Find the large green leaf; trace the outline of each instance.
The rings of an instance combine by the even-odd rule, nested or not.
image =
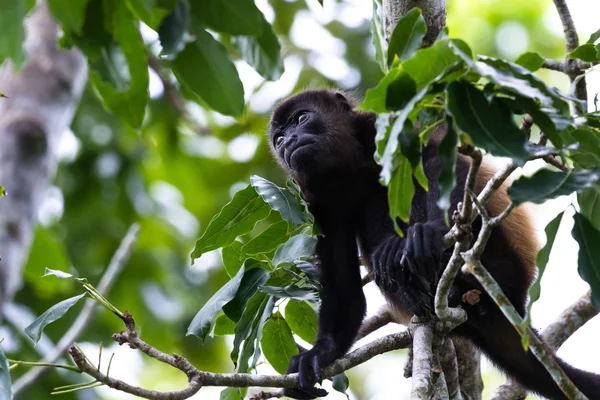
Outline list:
[[[544,58],[540,56],[537,52],[527,52],[522,54],[515,60],[515,64],[517,64],[533,72],[541,68],[544,62]]]
[[[416,94],[416,84],[410,75],[402,69],[401,65],[390,70],[381,80],[376,87],[367,90],[365,99],[359,108],[366,110],[373,111],[379,114],[388,112],[388,106],[392,106],[395,109],[399,109],[409,102],[412,97]]]
[[[585,216],[588,220],[595,228],[595,229],[600,230],[600,188],[598,185],[594,185],[585,189],[578,194],[578,202],[580,209],[581,214]]]
[[[452,118],[447,117],[447,131],[438,148],[439,157],[441,164],[441,171],[438,180],[440,193],[437,202],[438,207],[446,213],[451,205],[451,194],[456,185],[456,178],[455,174],[457,157],[457,152],[458,136]]]
[[[58,20],[64,29],[70,31],[80,34],[82,33],[82,28],[85,21],[85,14],[88,3],[88,0],[48,0],[48,6],[53,17]]]
[[[281,49],[278,39],[269,23],[263,18],[262,27],[262,33],[256,36],[241,36],[235,37],[233,41],[245,61],[257,71],[262,76],[266,79],[273,81],[278,80],[281,76],[284,70],[283,62],[280,55]]]
[[[189,4],[187,0],[178,0],[176,5],[172,12],[163,19],[158,28],[159,39],[162,47],[161,55],[172,56],[182,50],[184,46],[185,35],[187,31],[189,23]]]
[[[289,227],[288,222],[282,220],[269,226],[269,227],[244,245],[241,249],[242,254],[256,255],[257,254],[268,253],[276,249],[280,245],[288,240],[290,236],[288,232]]]
[[[578,271],[580,276],[590,285],[591,291],[591,300],[597,310],[600,310],[600,231],[594,228],[590,222],[585,217],[577,212],[574,217],[575,223],[572,232],[572,236],[579,243],[578,264]]]
[[[458,128],[470,135],[476,145],[485,149],[496,156],[503,156],[512,158],[518,165],[522,165],[528,160],[528,154],[525,147],[526,139],[524,134],[515,123],[513,116],[508,107],[496,98],[488,101],[483,93],[470,83],[464,81],[460,82],[452,82],[448,87],[448,107],[453,116]]]
[[[317,240],[315,237],[304,234],[299,234],[291,238],[285,243],[278,247],[273,258],[273,266],[278,266],[285,263],[292,263],[293,261],[308,257],[313,255]]]
[[[576,192],[580,192],[586,188],[591,186],[600,180],[600,170],[582,170],[562,172],[555,172],[547,169],[543,169],[531,177],[522,177],[513,183],[508,192],[513,202],[517,205],[529,201],[539,204],[551,199]]]
[[[253,324],[261,315],[268,300],[268,296],[262,292],[257,293],[248,301],[240,319],[235,327],[235,333],[232,351],[230,355],[231,359],[234,363],[237,363],[240,350],[240,346],[252,333]]]
[[[206,303],[193,319],[188,328],[186,336],[195,335],[204,340],[211,329],[212,321],[222,307],[234,298],[240,286],[245,271],[243,266],[236,275],[216,292]]]
[[[235,276],[244,262],[243,255],[241,250],[243,246],[242,242],[235,240],[228,246],[222,248],[222,259],[224,267],[228,275],[231,277]]]
[[[383,73],[387,73],[387,62],[386,58],[387,52],[387,43],[383,26],[383,21],[380,12],[382,9],[382,5],[381,0],[373,0],[373,14],[371,20],[371,25],[372,43],[375,49],[375,57]]]
[[[7,360],[0,347],[0,400],[12,400],[11,378],[10,376],[9,365]]]
[[[152,29],[157,30],[163,20],[175,7],[175,3],[182,3],[185,1],[183,0],[124,0],[127,6],[136,18],[142,21]]]
[[[61,301],[50,308],[28,326],[24,330],[26,335],[36,344],[40,339],[45,327],[51,323],[63,317],[69,309],[77,303],[81,299],[87,295],[84,292],[83,294]]]
[[[205,25],[217,31],[227,33],[233,35],[251,35],[256,36],[261,34],[263,26],[263,16],[252,0],[203,0],[201,1],[192,1],[192,15]]]
[[[237,324],[233,321],[227,316],[227,315],[223,314],[218,316],[215,322],[214,331],[214,335],[219,336],[232,335],[235,333],[235,329]]]
[[[292,332],[286,321],[280,313],[276,312],[265,324],[264,329],[263,336],[261,340],[261,346],[266,358],[274,369],[281,374],[285,374],[291,358],[298,353],[298,348],[293,338]]]
[[[173,70],[178,80],[215,110],[223,114],[238,116],[242,114],[244,107],[244,90],[236,68],[230,58],[226,48],[203,29],[198,29],[196,33],[196,40],[187,44],[173,62]]]
[[[308,222],[308,218],[304,210],[302,203],[291,193],[287,189],[282,188],[267,180],[254,174],[250,179],[252,185],[261,196],[271,207],[273,209],[280,212],[282,217],[292,225],[300,225]]]
[[[419,8],[414,8],[402,16],[396,25],[389,41],[387,59],[388,67],[391,67],[396,55],[402,61],[411,57],[420,47],[427,30],[427,26]]]
[[[227,316],[237,323],[240,319],[248,301],[257,292],[259,287],[265,284],[269,277],[269,272],[261,268],[253,268],[255,269],[246,270],[238,289],[233,299],[223,306],[223,310]]]
[[[0,23],[1,32],[0,37],[0,65],[7,59],[10,59],[19,70],[25,61],[25,56],[22,45],[25,38],[25,34],[23,25],[23,21],[26,13],[26,6],[24,0],[5,0],[1,2]]]
[[[142,38],[138,30],[136,21],[124,3],[116,1],[108,19],[113,29],[112,34],[127,63],[129,82],[122,81],[120,76],[113,75],[113,80],[108,82],[103,79],[102,70],[114,70],[113,60],[105,57],[96,63],[90,65],[90,79],[101,96],[105,107],[113,112],[126,123],[135,128],[139,128],[144,120],[145,109],[149,96],[148,86],[149,78],[146,52]]]
[[[569,58],[575,59],[579,59],[583,61],[590,62],[596,62],[600,60],[600,58],[597,53],[595,46],[591,43],[586,43],[576,48],[574,51],[573,51],[568,54]]]
[[[406,223],[409,219],[412,206],[412,201],[415,190],[412,178],[412,169],[409,160],[403,156],[399,156],[399,161],[397,169],[393,174],[388,186],[388,192],[389,214],[394,224],[396,230],[401,236],[402,233],[397,223],[397,217]]]
[[[257,193],[253,187],[250,186],[236,193],[231,201],[225,205],[217,215],[213,217],[203,235],[197,240],[195,248],[191,255],[192,261],[196,258],[200,257],[203,253],[222,247],[227,246],[233,242],[236,237],[250,232],[254,227],[257,222],[267,218],[270,212],[270,208]]]
[[[310,304],[305,301],[290,300],[286,306],[285,311],[285,318],[292,331],[305,341],[311,344],[314,343],[318,329],[318,320],[316,312]]]

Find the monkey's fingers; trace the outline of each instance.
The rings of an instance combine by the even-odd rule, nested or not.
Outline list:
[[[324,397],[328,395],[328,393],[326,390],[319,388],[313,387],[308,389],[300,389],[288,388],[284,389],[284,394],[285,396],[297,399],[303,399],[301,400],[307,399],[311,400],[320,397]]]

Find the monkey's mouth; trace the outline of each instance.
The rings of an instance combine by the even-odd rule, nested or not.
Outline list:
[[[293,164],[298,165],[298,162],[301,162],[303,156],[312,151],[308,148],[317,143],[312,140],[308,140],[295,144],[295,146],[286,151],[285,158],[286,163],[290,168],[295,169]]]

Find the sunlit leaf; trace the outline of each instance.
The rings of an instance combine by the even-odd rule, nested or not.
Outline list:
[[[204,0],[202,1],[191,1],[192,15],[197,18],[205,25],[217,31],[227,33],[233,35],[257,35],[261,34],[263,26],[263,16],[252,0]]]
[[[250,232],[254,227],[257,222],[267,218],[271,210],[268,204],[263,201],[263,200],[253,187],[249,186],[248,187],[236,193],[231,201],[224,206],[221,210],[209,223],[207,228],[200,238],[197,240],[195,248],[191,255],[192,261],[200,256],[204,253],[222,247],[227,246],[233,242],[236,237]]]
[[[25,334],[34,342],[34,346],[39,341],[46,326],[55,321],[63,317],[69,309],[77,303],[81,299],[87,295],[84,292],[83,294],[61,301],[50,308],[28,326],[24,330]]]
[[[235,332],[236,323],[230,319],[227,315],[223,314],[218,316],[215,322],[214,331],[214,335],[218,336],[233,335]]]
[[[291,238],[285,243],[278,247],[273,258],[273,265],[278,266],[284,263],[291,263],[304,257],[309,257],[313,255],[317,240],[316,238],[305,234],[299,234]]]
[[[238,289],[233,299],[223,306],[223,310],[227,316],[236,322],[238,322],[245,308],[247,302],[257,292],[259,287],[265,284],[269,277],[268,271],[260,268],[256,268],[248,270],[246,265],[246,272],[245,272]]]
[[[588,220],[596,229],[600,231],[600,188],[597,184],[596,186],[589,187],[585,189],[579,193],[577,198],[580,209],[580,213],[585,216]]]
[[[236,68],[230,58],[226,48],[203,29],[198,29],[196,33],[196,40],[187,44],[183,50],[179,53],[173,62],[173,70],[178,80],[215,110],[223,114],[237,116],[242,114],[244,107],[244,90]]]
[[[158,29],[159,38],[162,48],[161,55],[172,56],[174,55],[183,49],[184,45],[185,34],[188,28],[189,22],[189,4],[187,0],[178,0],[177,4],[170,14],[163,18]]]
[[[243,258],[243,254],[241,250],[243,245],[240,241],[234,240],[229,246],[223,247],[222,252],[222,259],[224,267],[228,275],[231,277],[235,276],[244,262]]]
[[[536,71],[541,68],[544,62],[544,58],[540,56],[537,52],[527,52],[522,54],[515,60],[515,64],[521,65],[523,67],[531,71]]]
[[[390,181],[388,187],[388,193],[389,213],[397,232],[402,235],[400,228],[397,223],[397,217],[406,222],[409,220],[412,206],[412,201],[415,189],[412,179],[412,169],[410,163],[406,157],[402,156],[399,159],[399,164]]]
[[[252,239],[241,248],[241,254],[257,255],[256,254],[268,253],[276,249],[280,245],[289,239],[289,235],[288,231],[289,227],[288,222],[284,221],[280,221],[271,225],[257,236]]]
[[[51,13],[54,18],[59,21],[63,28],[81,35],[82,27],[85,21],[85,12],[88,4],[88,0],[48,0],[48,6]]]
[[[23,21],[26,13],[26,6],[24,0],[6,0],[2,2],[0,17],[0,27],[1,31],[0,38],[0,65],[7,59],[10,59],[19,70],[25,61],[25,55],[22,46],[25,37],[25,33],[23,25]]]
[[[285,318],[292,331],[308,343],[314,343],[318,329],[318,319],[315,310],[305,301],[290,300],[286,306],[285,311]]]
[[[309,222],[303,206],[299,200],[295,197],[286,189],[282,188],[267,180],[254,174],[250,179],[252,185],[261,196],[271,207],[271,208],[280,212],[282,217],[292,225],[300,225]]]
[[[236,275],[219,289],[206,303],[193,319],[188,328],[186,336],[193,335],[198,336],[201,340],[205,339],[206,335],[210,332],[213,319],[225,304],[232,300],[238,291],[245,271],[243,266]]]
[[[568,54],[568,57],[574,59],[579,59],[583,61],[590,62],[597,62],[600,58],[597,54],[596,48],[595,48],[594,44],[590,43],[586,43],[576,48],[574,51],[573,51]]]
[[[259,35],[253,36],[241,36],[235,37],[233,41],[245,61],[251,66],[263,77],[268,80],[275,81],[279,79],[284,71],[284,67],[282,59],[280,55],[281,49],[278,39],[269,23],[263,18],[262,24],[263,26],[262,31]]]
[[[285,373],[292,357],[298,353],[298,349],[293,338],[292,332],[286,321],[278,311],[267,321],[264,327],[263,336],[261,340],[261,346],[266,358],[274,369],[281,374]]]
[[[0,400],[12,400],[13,396],[12,397],[11,380],[8,362],[1,348],[0,349]]]
[[[600,231],[594,228],[590,222],[585,217],[577,212],[574,217],[575,224],[572,231],[572,236],[579,243],[578,264],[578,271],[580,276],[590,285],[591,291],[591,300],[597,310],[600,310],[600,245]]]
[[[372,43],[375,49],[375,57],[381,69],[384,73],[387,72],[387,62],[386,58],[387,54],[387,42],[385,38],[385,34],[381,15],[382,5],[381,0],[373,0],[373,15],[371,19],[371,25]]]
[[[548,200],[575,192],[580,192],[586,188],[590,187],[600,180],[600,170],[590,170],[564,171],[555,172],[544,168],[531,177],[522,177],[516,180],[508,190],[508,194],[516,205],[529,201],[539,204],[543,203]]]
[[[388,66],[390,68],[396,55],[402,61],[411,57],[420,47],[427,30],[427,26],[419,8],[414,8],[402,16],[396,25],[389,41],[387,60]]]

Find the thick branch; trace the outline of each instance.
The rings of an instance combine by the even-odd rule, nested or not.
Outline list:
[[[383,0],[385,37],[388,42],[399,19],[412,8],[417,7],[421,9],[427,26],[427,33],[424,39],[423,46],[428,47],[433,43],[445,25],[446,21],[446,9],[444,0]]]
[[[432,327],[426,323],[415,322],[416,317],[413,317],[413,321],[411,321],[410,331],[412,332],[413,340],[412,384],[411,398],[418,399],[425,399],[429,398],[429,394],[431,377],[431,372],[433,357],[432,347],[433,333]]]

